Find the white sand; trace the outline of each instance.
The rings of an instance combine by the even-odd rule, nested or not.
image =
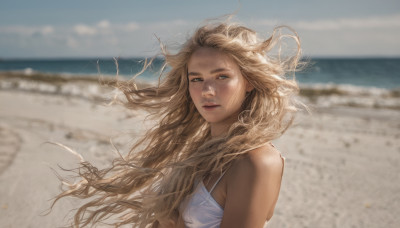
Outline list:
[[[285,170],[281,194],[273,217],[267,227],[386,227],[400,227],[400,147],[400,111],[396,109],[380,109],[339,106],[324,108],[317,106],[312,115],[300,114],[296,121],[296,125],[274,143],[286,157]],[[42,143],[48,141],[61,142],[81,153],[85,158],[100,166],[106,166],[115,155],[109,143],[109,137],[115,138],[115,143],[122,151],[126,151],[142,127],[143,113],[128,112],[120,107],[106,107],[78,91],[78,96],[62,95],[58,93],[17,89],[0,89],[0,227],[62,227],[68,220],[68,211],[79,205],[72,199],[62,199],[48,216],[41,216],[49,207],[52,199],[59,191],[59,181],[49,167],[57,168],[57,164],[69,168],[74,168],[78,159],[57,146]]]

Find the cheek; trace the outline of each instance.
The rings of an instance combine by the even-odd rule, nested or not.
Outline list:
[[[197,86],[191,86],[190,84],[189,89],[189,94],[191,98],[194,102],[196,102],[199,96],[199,92],[198,88],[195,87]]]
[[[243,84],[238,82],[239,81],[234,81],[231,83],[229,83],[223,86],[221,86],[220,90],[221,94],[226,98],[224,99],[228,99],[233,103],[239,102],[243,101],[246,92]]]

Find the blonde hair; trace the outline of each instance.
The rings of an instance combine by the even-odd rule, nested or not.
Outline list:
[[[87,162],[82,162],[78,170],[81,180],[77,183],[71,184],[58,196],[53,204],[62,197],[71,196],[81,198],[90,198],[90,201],[81,206],[75,214],[74,223],[77,227],[99,222],[107,219],[116,227],[126,224],[131,224],[135,227],[149,227],[161,219],[170,218],[179,208],[182,201],[191,194],[196,179],[220,173],[227,169],[235,159],[240,159],[246,152],[266,144],[280,136],[291,125],[292,115],[296,110],[293,95],[299,91],[294,77],[286,78],[289,73],[297,69],[300,57],[300,43],[297,35],[293,30],[293,35],[281,35],[282,27],[276,28],[271,36],[265,40],[259,38],[254,30],[232,23],[208,24],[198,28],[177,53],[170,53],[164,45],[161,50],[166,60],[161,74],[162,80],[157,86],[139,89],[134,82],[119,81],[116,85],[126,95],[125,106],[130,109],[143,109],[160,121],[151,129],[133,146],[128,155],[115,159],[110,168],[99,170]],[[229,129],[228,134],[218,138],[211,138],[209,124],[204,120],[196,109],[188,92],[188,61],[192,54],[201,47],[210,47],[221,51],[230,56],[238,65],[244,77],[255,87],[247,96],[243,104],[243,110],[239,115],[238,119]],[[295,41],[296,51],[291,57],[280,54],[281,40],[286,37],[290,37]],[[270,54],[275,47],[279,51],[274,55]]]

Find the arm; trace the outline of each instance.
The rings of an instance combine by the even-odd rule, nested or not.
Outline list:
[[[271,218],[278,198],[283,170],[283,162],[279,152],[271,146],[265,146],[249,152],[245,158],[236,162],[231,168],[229,176],[227,178],[227,192],[223,218],[221,224],[221,228],[259,228],[263,227],[265,221]]]

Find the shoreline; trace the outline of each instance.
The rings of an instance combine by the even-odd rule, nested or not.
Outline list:
[[[15,72],[0,72],[0,89],[5,90],[13,90],[42,93],[83,96],[87,98],[92,97],[99,97],[99,95],[112,90],[111,86],[115,84],[116,76],[75,75],[52,74]],[[400,110],[400,88],[392,89],[387,89],[372,87],[363,87],[351,85],[323,84],[299,84],[300,90],[298,98],[301,102],[308,104],[312,107],[320,108],[339,107],[351,107]],[[150,82],[139,79],[135,80],[139,87],[144,87],[152,85],[157,82]],[[125,81],[129,80],[119,75],[118,80]]]

